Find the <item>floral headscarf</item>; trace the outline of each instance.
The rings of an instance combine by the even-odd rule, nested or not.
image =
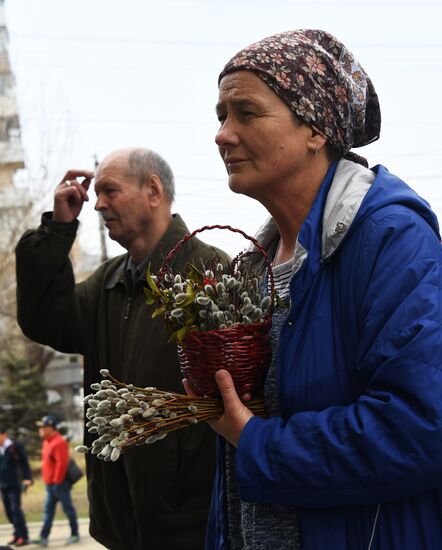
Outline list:
[[[227,74],[241,70],[250,70],[263,80],[289,107],[301,120],[317,129],[342,156],[346,155],[351,148],[364,146],[378,139],[380,133],[381,117],[377,94],[371,81],[361,66],[346,47],[329,33],[319,30],[297,30],[282,33],[266,38],[247,47],[235,55],[226,65],[220,75],[219,80]]]

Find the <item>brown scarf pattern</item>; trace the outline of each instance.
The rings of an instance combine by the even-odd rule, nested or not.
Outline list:
[[[320,30],[296,30],[277,34],[259,41],[245,48],[235,55],[226,65],[220,75],[219,80],[227,74],[242,70],[251,70],[268,85],[289,107],[301,120],[317,129],[341,155],[345,156],[352,147],[361,147],[379,139],[381,116],[377,94],[371,80],[349,50],[331,34]]]

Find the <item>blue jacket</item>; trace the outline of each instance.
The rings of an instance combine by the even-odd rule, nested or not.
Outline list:
[[[442,250],[437,221],[428,204],[399,179],[380,166],[370,171],[341,160],[334,176],[332,167],[297,238],[298,268],[290,283],[292,308],[281,332],[277,360],[277,390],[283,416],[264,419],[254,416],[243,429],[236,456],[236,471],[242,500],[251,502],[280,503],[296,506],[304,550],[440,550],[442,546],[442,269]],[[207,535],[207,549],[229,550],[225,518],[224,480],[220,458]]]

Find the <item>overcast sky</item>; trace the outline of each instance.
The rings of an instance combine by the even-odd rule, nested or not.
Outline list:
[[[181,212],[191,230],[206,224],[230,224],[253,234],[264,218],[266,213],[259,204],[229,191],[223,165],[213,140],[218,124],[213,110],[217,99],[217,76],[228,59],[242,47],[273,33],[299,28],[322,28],[334,34],[350,48],[371,77],[379,95],[383,120],[381,137],[378,142],[358,151],[367,157],[371,166],[382,163],[408,183],[427,199],[442,221],[442,112],[441,108],[442,68],[442,0],[329,1],[249,0],[4,0],[10,39],[9,47],[12,67],[16,77],[16,88],[27,164],[34,178],[42,161],[49,165],[55,185],[68,168],[93,168],[95,154],[99,159],[115,148],[130,146],[146,146],[156,150],[168,160],[176,174],[177,198],[174,210]],[[82,214],[81,244],[88,250],[98,252],[99,246],[97,218],[91,200]],[[234,254],[244,247],[240,237],[220,232],[206,237]],[[112,244],[111,253],[122,250]]]

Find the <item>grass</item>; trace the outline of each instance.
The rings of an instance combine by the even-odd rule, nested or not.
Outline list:
[[[39,460],[31,460],[31,466],[34,477],[34,483],[22,496],[22,508],[26,516],[27,522],[41,521],[46,492],[45,486],[40,477],[40,468],[41,464]],[[89,509],[88,505],[86,476],[85,475],[72,487],[72,499],[79,518],[88,517]],[[81,455],[71,450],[71,454],[84,472],[85,466],[84,455]],[[55,519],[65,519],[60,503],[57,507]],[[0,524],[9,523],[0,504]]]

